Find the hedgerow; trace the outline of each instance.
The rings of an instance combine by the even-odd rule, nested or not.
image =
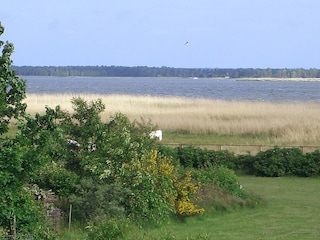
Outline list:
[[[223,166],[235,170],[240,170],[246,173],[255,175],[272,177],[289,175],[306,177],[320,174],[320,154],[319,150],[309,153],[304,153],[298,148],[281,148],[277,147],[264,151],[260,152],[254,156],[249,154],[243,155],[236,155],[233,153],[225,150],[221,151],[210,150],[192,146],[171,148],[163,146],[158,150],[164,154],[171,154],[175,157],[175,161],[180,163],[183,167],[196,169],[209,168],[213,166]]]

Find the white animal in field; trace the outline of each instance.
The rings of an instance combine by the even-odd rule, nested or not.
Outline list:
[[[152,139],[158,138],[160,142],[162,139],[162,130],[155,130],[157,131],[152,131],[149,135],[151,140]]]

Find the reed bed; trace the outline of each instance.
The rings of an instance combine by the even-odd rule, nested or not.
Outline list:
[[[106,106],[106,110],[101,116],[104,121],[108,121],[112,115],[118,112],[125,114],[131,120],[150,119],[152,123],[165,131],[198,134],[240,135],[263,136],[269,138],[275,143],[306,144],[318,144],[320,140],[320,103],[313,102],[293,103],[279,103],[263,102],[241,101],[230,101],[206,99],[194,99],[178,97],[132,96],[133,95],[108,95],[86,94],[77,95],[67,94],[28,94],[25,101],[28,105],[27,112],[33,114],[37,112],[43,113],[46,105],[50,107],[54,107],[60,105],[63,110],[72,111],[71,99],[74,97],[80,97],[89,102],[100,98]]]

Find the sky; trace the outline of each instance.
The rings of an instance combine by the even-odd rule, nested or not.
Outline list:
[[[314,0],[53,0],[9,0],[0,2],[0,20],[6,31],[0,39],[14,44],[16,50],[12,56],[13,65],[22,66],[131,66],[200,68],[320,68],[320,0]]]

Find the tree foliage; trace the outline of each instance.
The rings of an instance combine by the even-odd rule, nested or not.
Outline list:
[[[33,177],[45,161],[45,157],[41,154],[41,144],[37,145],[32,144],[35,138],[27,136],[23,137],[19,132],[17,135],[11,138],[0,138],[0,188],[2,192],[0,195],[0,226],[11,234],[13,233],[13,219],[16,218],[16,226],[20,233],[28,233],[32,232],[37,239],[46,239],[51,237],[46,234],[46,228],[43,213],[43,209],[38,203],[34,201],[32,193],[28,187],[28,183]],[[17,77],[11,66],[12,62],[10,58],[14,50],[13,44],[6,42],[0,41],[0,47],[2,51],[0,58],[0,136],[8,131],[10,122],[14,119],[16,124],[19,121],[24,121],[26,105],[23,101],[25,97],[26,81]],[[0,36],[4,33],[4,28],[0,23]],[[36,138],[41,141],[41,135]],[[44,140],[42,146],[46,145]]]
[[[14,47],[12,43],[6,42],[0,40],[0,50],[2,51],[2,55],[0,57],[0,135],[7,132],[9,123],[12,118],[19,119],[19,117],[23,115],[26,107],[26,104],[21,101],[25,98],[26,81],[17,77],[15,71],[11,69],[11,56],[14,50]],[[0,23],[0,36],[4,33],[4,28]]]

